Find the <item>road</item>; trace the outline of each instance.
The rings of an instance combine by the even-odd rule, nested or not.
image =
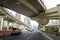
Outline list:
[[[41,32],[48,36],[55,40],[60,40],[60,35],[50,34],[51,33]]]
[[[39,32],[37,31],[31,32],[27,31],[23,31],[21,35],[11,35],[2,39],[3,40],[49,40]]]

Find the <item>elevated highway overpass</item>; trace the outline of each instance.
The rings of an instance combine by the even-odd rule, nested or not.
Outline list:
[[[33,17],[31,17],[32,19],[37,21],[38,22],[39,22],[44,25],[46,25],[47,24],[49,19],[60,19],[60,6],[55,7],[50,9],[47,9],[44,13],[40,13],[40,15]],[[42,21],[41,22],[41,20],[42,20]]]
[[[9,12],[9,13],[4,9],[5,8],[0,6],[0,16],[2,16],[4,20],[6,20],[10,22],[15,22],[19,24],[21,24],[28,27],[28,25],[27,25],[17,18]]]
[[[0,6],[8,8],[17,12],[24,15],[29,17],[34,20],[38,21],[40,24],[44,25],[48,23],[49,19],[59,19],[60,13],[59,15],[60,11],[59,12],[60,8],[59,10],[60,6],[54,7],[56,8],[46,9],[46,8],[42,0],[0,0]]]

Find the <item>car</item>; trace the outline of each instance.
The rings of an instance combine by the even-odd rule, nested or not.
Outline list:
[[[10,34],[15,35],[20,35],[22,33],[20,29],[16,28],[12,28],[12,33]]]
[[[32,32],[34,31],[34,29],[30,29],[28,28],[25,30]]]

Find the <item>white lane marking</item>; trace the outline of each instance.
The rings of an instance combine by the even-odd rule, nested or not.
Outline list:
[[[43,35],[50,40],[55,40],[53,39],[40,31],[37,32],[39,32]]]

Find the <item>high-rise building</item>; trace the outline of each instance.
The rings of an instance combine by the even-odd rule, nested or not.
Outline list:
[[[31,27],[30,18],[26,17],[24,19],[24,23],[30,27]]]

